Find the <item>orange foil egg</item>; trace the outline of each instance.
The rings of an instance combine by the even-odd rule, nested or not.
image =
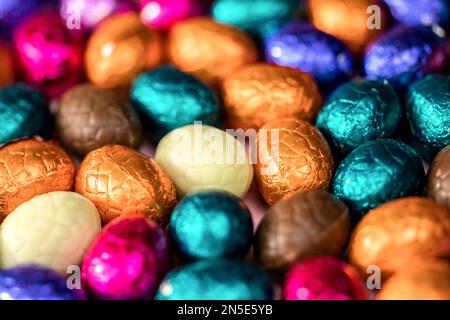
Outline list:
[[[285,118],[265,124],[258,133],[257,143],[258,147],[258,158],[255,167],[255,175],[261,193],[266,201],[271,205],[283,197],[299,190],[305,191],[310,190],[325,190],[329,188],[334,170],[334,163],[332,154],[329,146],[325,139],[316,127],[305,121],[292,118]]]
[[[158,33],[143,24],[137,14],[132,13],[118,15],[112,16],[101,23],[91,36],[88,43],[85,55],[87,76],[91,82],[100,87],[105,88],[109,88],[128,87],[141,71],[157,66],[161,62],[162,56],[162,41]]]
[[[10,143],[0,149],[0,220],[2,220],[17,207],[23,203],[38,195],[56,191],[68,191],[72,190],[75,174],[75,166],[68,154],[61,148],[55,144],[35,139],[26,139]]]
[[[0,87],[5,86],[13,82],[14,76],[12,59],[9,51],[4,45],[0,45]]]
[[[135,214],[142,214],[162,224],[167,222],[172,209],[176,203],[176,192],[173,184],[164,171],[155,161],[132,149],[117,145],[112,145],[97,149],[89,153],[83,161],[76,178],[76,191],[91,200],[96,206],[104,223],[122,215]]]
[[[223,85],[224,102],[228,118],[232,126],[239,128],[259,128],[267,122],[290,116],[307,121],[313,121],[320,110],[322,101],[316,82],[311,75],[292,68],[265,64],[254,64],[241,68],[225,79]]]
[[[378,266],[384,276],[388,276],[396,271],[403,272],[412,266],[416,259],[440,257],[450,257],[450,213],[430,199],[417,197],[409,197],[391,201],[368,212],[359,223],[353,233],[349,248],[349,260],[365,274],[368,266]]]
[[[186,72],[191,73],[212,86],[218,86],[223,79],[234,71],[240,66],[257,61],[258,57],[257,48],[249,36],[244,32],[234,27],[216,22],[212,18],[201,17],[186,20],[174,26],[169,35],[167,49],[170,61],[180,69]]]
[[[359,53],[363,50],[367,43],[380,33],[385,25],[386,19],[386,15],[383,8],[377,0],[309,0],[309,14],[314,25],[319,29],[336,37],[342,41],[355,53]],[[369,14],[368,9],[374,9],[375,11],[370,10]],[[379,26],[375,23],[380,22]],[[378,7],[370,7],[375,5]]]

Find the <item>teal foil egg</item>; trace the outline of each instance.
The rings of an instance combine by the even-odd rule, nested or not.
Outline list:
[[[239,0],[216,0],[212,8],[212,15],[214,19],[223,23],[229,24],[245,30],[255,35],[263,38],[278,30],[281,25],[293,18],[295,10],[299,8],[299,0],[249,0],[245,1]]]
[[[155,300],[269,300],[273,298],[273,291],[271,279],[266,273],[242,261],[237,260],[219,259],[203,260],[172,271],[167,274],[160,286]]]
[[[220,122],[220,105],[218,99],[210,88],[199,80],[192,76],[180,71],[173,67],[166,65],[152,71],[141,74],[133,83],[130,94],[131,100],[136,109],[139,113],[146,129],[152,138],[158,140],[167,133],[172,130],[189,124],[193,124],[194,121],[201,121],[207,125],[218,126]]]
[[[386,139],[378,139],[380,140],[371,141],[357,148],[348,155],[340,164],[337,169],[333,182],[333,192],[337,197],[346,202],[357,220],[368,211],[388,201],[401,197],[417,195],[421,193],[424,180],[424,168],[421,159],[413,148],[403,142]]]
[[[407,92],[406,103],[407,115],[411,131],[413,145],[426,160],[431,161],[438,151],[450,144],[450,77],[430,75],[412,84]]]
[[[249,249],[252,240],[253,232],[253,226],[250,213],[242,201],[237,197],[229,193],[221,191],[204,191],[185,196],[175,208],[171,216],[169,227],[169,233],[177,251],[185,258],[195,260],[202,259],[221,258],[219,257],[237,258],[245,256]]]
[[[0,90],[0,144],[6,143],[14,139],[29,137],[36,135],[46,136],[51,131],[51,117],[48,108],[48,102],[44,96],[38,91],[32,88],[22,84],[16,84],[4,88]]]
[[[347,83],[339,87],[330,97],[327,103],[321,111],[318,116],[316,125],[327,138],[336,154],[343,155],[347,154],[359,146],[367,142],[381,138],[390,138],[395,132],[401,117],[401,105],[400,100],[393,88],[390,85],[375,81],[364,81],[360,83]]]

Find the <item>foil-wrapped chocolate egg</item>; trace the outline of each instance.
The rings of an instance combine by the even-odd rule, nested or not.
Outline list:
[[[268,204],[272,205],[283,197],[298,191],[304,191],[320,189],[325,190],[330,186],[334,169],[334,162],[332,154],[327,142],[317,128],[305,121],[292,118],[286,118],[266,123],[258,133],[257,143],[258,147],[258,158],[255,165],[255,176],[261,193]]]
[[[8,144],[0,149],[0,194],[0,220],[17,208],[21,204],[29,200],[38,195],[54,191],[68,191],[72,190],[75,174],[75,165],[66,152],[55,144],[35,139],[27,139]]]
[[[201,6],[198,0],[140,0],[140,17],[145,24],[151,27],[159,29],[167,29],[171,27],[175,24],[190,17],[192,17],[200,14],[201,10]]]
[[[0,144],[2,144],[20,138],[27,138],[35,135],[48,136],[52,125],[52,120],[48,108],[48,100],[38,91],[25,85],[19,83],[0,89],[0,121],[1,125],[0,138]]]
[[[82,76],[83,62],[83,43],[81,35],[77,30],[69,30],[57,12],[49,11],[35,13],[27,18],[14,30],[13,39],[22,76],[26,82],[39,88],[46,94],[51,97],[57,96],[80,81]]]
[[[353,216],[356,221],[369,210],[393,199],[421,194],[425,175],[422,161],[413,148],[403,142],[386,139],[379,139],[362,145],[354,150],[341,162],[336,171],[333,182],[333,193],[350,207]]]
[[[92,151],[84,158],[76,177],[75,189],[94,203],[99,211],[103,224],[121,215],[138,214],[144,215],[161,224],[167,223],[171,212],[176,203],[176,193],[175,188],[166,173],[155,161],[132,149],[118,145],[110,145]]]
[[[334,91],[321,111],[318,116],[316,124],[318,128],[325,136],[330,143],[333,150],[339,155],[343,155],[347,154],[357,147],[369,141],[381,138],[389,138],[393,136],[399,124],[402,113],[401,103],[399,98],[395,91],[390,85],[381,82],[365,80],[359,83],[346,83]]]
[[[167,65],[152,71],[141,74],[133,83],[130,94],[131,101],[141,116],[152,138],[158,140],[170,131],[177,128],[187,125],[192,124],[196,121],[202,121],[203,124],[216,126],[220,124],[220,103],[214,92],[205,84],[191,75]]]
[[[216,259],[204,260],[174,270],[168,273],[160,285],[156,298],[158,300],[271,300],[273,296],[272,282],[267,274],[252,266],[240,260]]]
[[[334,37],[317,29],[308,23],[302,22],[291,22],[282,27],[281,29],[266,39],[264,43],[267,61],[279,65],[292,67],[312,74],[315,78],[323,90],[328,91],[350,78],[353,68],[353,60],[349,51],[341,41]]]
[[[414,265],[415,260],[421,258],[450,257],[450,213],[430,199],[417,197],[408,197],[392,201],[370,211],[359,223],[353,233],[349,246],[349,258],[351,263],[364,273],[368,266],[374,265],[379,267],[384,276],[388,276],[397,271],[403,274]]]
[[[450,3],[446,0],[415,0],[413,4],[410,0],[383,0],[388,6],[393,16],[402,23],[413,26],[426,25],[435,25],[448,26],[450,17]]]
[[[292,266],[295,261],[311,256],[324,255],[338,256],[342,254],[350,234],[350,219],[349,210],[344,203],[325,191],[318,190],[304,192],[300,191],[278,202],[269,209],[258,227],[255,238],[254,251],[256,260],[264,269],[276,271],[285,271]]]
[[[433,199],[439,204],[450,210],[450,146],[447,146],[439,152],[431,164],[427,177],[427,188],[428,196]]]
[[[137,114],[128,102],[121,98],[112,91],[97,88],[90,84],[83,84],[75,87],[63,94],[57,102],[56,124],[59,138],[66,147],[71,150],[82,156],[93,150],[106,145],[117,144],[132,147],[138,147],[141,141],[141,131],[142,127]]]
[[[14,67],[13,62],[10,51],[5,45],[1,44],[0,45],[0,88],[9,84],[13,82],[14,78]]]
[[[162,41],[159,34],[142,23],[137,14],[133,13],[128,13],[124,14],[111,16],[104,20],[93,33],[89,39],[85,54],[86,71],[88,79],[97,86],[105,88],[109,88],[128,87],[131,83],[140,73],[146,69],[152,68],[158,65],[162,58]]]
[[[334,257],[322,256],[302,260],[298,263],[287,273],[283,290],[283,298],[286,300],[364,300],[368,298],[368,294],[358,273],[352,266]]]
[[[243,144],[245,137],[232,134],[216,128],[200,124],[194,124],[173,130],[164,137],[159,143],[156,150],[155,159],[165,170],[175,185],[180,196],[193,192],[207,189],[211,189],[227,191],[239,197],[245,196],[250,186],[253,178],[253,167]]]
[[[163,230],[153,221],[143,216],[126,216],[115,220],[107,224],[85,255],[82,266],[82,278],[83,286],[89,296],[95,299],[110,300],[151,299],[156,291],[158,284],[171,264],[167,237]]]
[[[266,64],[253,64],[241,68],[226,78],[223,83],[223,98],[228,119],[235,128],[259,128],[267,122],[290,116],[300,119],[310,121],[314,120],[322,105],[322,101],[319,90],[312,76],[292,68]]]
[[[258,54],[256,46],[248,35],[242,31],[234,27],[216,22],[212,18],[201,17],[186,20],[175,25],[172,29],[169,35],[167,47],[170,62],[183,71],[193,74],[211,86],[217,87],[223,79],[241,66],[254,62],[258,59]]]
[[[35,197],[16,208],[3,222],[0,226],[0,268],[8,268],[29,263],[34,263],[51,268],[65,275],[68,267],[79,264],[92,241],[101,228],[100,218],[97,210],[90,200],[76,193],[72,192],[57,191],[44,194]]]

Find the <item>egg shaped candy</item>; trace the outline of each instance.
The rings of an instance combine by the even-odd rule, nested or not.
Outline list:
[[[450,145],[441,150],[431,164],[427,176],[427,188],[428,196],[436,201],[437,203],[450,210]]]
[[[156,298],[158,300],[272,300],[273,294],[272,283],[268,275],[254,267],[239,260],[214,259],[200,261],[169,272],[160,285]]]
[[[143,216],[125,216],[108,223],[85,255],[82,266],[82,277],[83,285],[87,292],[92,298],[108,300],[151,299],[156,290],[160,280],[170,265],[170,257],[166,235],[156,223]]]
[[[69,266],[79,264],[92,241],[101,228],[99,215],[94,205],[86,198],[76,193],[71,192],[57,191],[37,196],[17,207],[3,222],[0,226],[0,268],[7,268],[14,267],[21,264],[34,263],[51,268],[61,273],[65,274]]]
[[[220,107],[219,100],[208,86],[192,76],[176,69],[170,66],[164,66],[152,71],[142,74],[134,81],[130,95],[133,104],[140,114],[151,136],[157,140],[172,130],[201,120],[204,124],[216,126],[220,124]]]
[[[67,148],[82,156],[93,150],[109,144],[118,144],[130,147],[137,147],[141,141],[141,124],[137,115],[133,108],[128,103],[113,92],[97,88],[90,84],[83,84],[75,87],[66,92],[57,102],[56,124],[58,131],[59,138]]]
[[[47,136],[51,128],[52,120],[48,108],[48,102],[40,92],[25,85],[21,84],[16,84],[0,89],[0,121],[1,125],[0,138],[0,144],[5,143],[20,138],[30,137],[36,135]]]
[[[140,17],[145,24],[156,29],[167,29],[171,27],[175,24],[190,17],[198,15],[201,11],[201,6],[198,0],[140,0]]]
[[[0,220],[17,208],[21,204],[39,195],[54,191],[68,191],[72,190],[75,174],[75,165],[67,153],[55,144],[35,139],[27,139],[8,144],[0,149],[0,185]]]
[[[86,71],[88,79],[97,86],[104,88],[109,88],[128,87],[131,83],[142,71],[157,66],[160,62],[162,58],[162,43],[159,34],[155,31],[145,26],[136,13],[128,13],[124,14],[111,16],[103,21],[90,37],[85,51]]]
[[[384,276],[388,276],[397,271],[403,273],[411,269],[417,259],[443,257],[450,257],[450,249],[448,245],[450,240],[450,213],[428,198],[410,197],[392,201],[370,211],[359,223],[353,233],[349,246],[349,258],[351,263],[364,272],[372,265],[378,266]]]
[[[179,196],[189,193],[207,189],[211,189],[227,191],[239,197],[245,195],[251,184],[253,177],[253,168],[244,146],[241,142],[245,137],[238,141],[237,136],[216,128],[205,125],[197,124],[185,126],[172,131],[163,138],[158,144],[155,155],[155,159],[165,170],[175,185]]]
[[[171,211],[176,203],[176,193],[175,188],[166,173],[155,161],[132,149],[118,145],[110,145],[95,150],[89,153],[82,162],[76,177],[75,189],[94,203],[99,211],[103,224],[122,215],[141,214],[151,218],[161,224],[167,223]]]
[[[424,180],[424,168],[420,158],[414,149],[402,142],[386,139],[381,139],[366,143],[356,149],[347,156],[340,164],[336,171],[333,182],[333,193],[342,200],[349,206],[354,217],[357,220],[369,210],[393,199],[421,194]]]
[[[14,67],[12,59],[10,52],[7,47],[1,44],[0,45],[0,88],[9,84],[13,82],[14,76]]]
[[[405,24],[414,26],[427,25],[437,25],[448,26],[450,17],[450,3],[446,0],[416,0],[412,6],[411,1],[405,0],[383,0],[388,6],[393,16],[399,21]]]
[[[290,116],[309,121],[314,120],[322,105],[322,101],[319,90],[313,78],[308,74],[291,68],[265,64],[254,64],[241,68],[226,78],[223,83],[223,98],[228,119],[235,128],[259,128],[267,122]]]

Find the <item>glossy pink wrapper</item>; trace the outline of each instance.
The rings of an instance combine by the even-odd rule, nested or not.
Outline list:
[[[201,8],[198,0],[142,0],[140,5],[141,9],[140,15],[143,22],[147,25],[154,28],[161,29],[169,28],[176,23],[184,19],[198,15],[200,14]]]

